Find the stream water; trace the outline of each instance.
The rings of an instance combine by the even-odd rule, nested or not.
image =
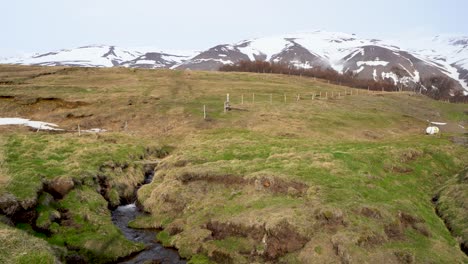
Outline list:
[[[152,263],[175,264],[184,264],[187,262],[181,259],[176,250],[164,247],[156,241],[156,236],[157,232],[153,230],[143,229],[135,229],[128,227],[128,223],[138,216],[143,214],[137,206],[133,202],[132,204],[124,205],[118,207],[112,211],[112,222],[122,231],[126,238],[132,241],[143,243],[146,245],[146,249],[136,255],[118,263],[138,264],[141,263]],[[150,183],[153,175],[146,175],[144,184]]]

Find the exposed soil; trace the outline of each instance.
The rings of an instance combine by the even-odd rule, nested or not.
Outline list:
[[[209,183],[222,184],[226,186],[233,186],[237,185],[240,186],[253,185],[256,190],[265,190],[276,194],[291,195],[299,196],[305,194],[309,186],[300,182],[291,181],[287,181],[276,177],[262,177],[249,179],[245,179],[244,177],[233,175],[223,175],[203,174],[199,174],[195,173],[185,172],[178,176],[177,179],[186,184],[197,181],[204,181]]]
[[[257,241],[261,241],[265,234],[266,233],[265,226],[246,226],[241,224],[227,223],[223,223],[214,221],[206,223],[206,228],[212,232],[212,239],[217,240],[221,240],[227,237],[232,236],[248,237],[253,239]]]
[[[288,253],[296,251],[302,248],[309,240],[305,237],[304,237],[294,230],[292,226],[286,221],[282,221],[279,225],[270,230],[267,230],[265,257],[268,259],[275,259]]]
[[[46,104],[55,106],[55,108],[67,108],[71,109],[83,106],[89,105],[89,103],[81,101],[69,101],[56,97],[34,97],[16,96],[12,96],[4,95],[0,96],[0,100],[8,100],[12,102],[17,105],[30,106],[41,104]]]
[[[381,211],[376,208],[367,207],[363,207],[362,209],[361,207],[360,213],[365,216],[369,218],[380,219],[382,218]]]
[[[296,251],[300,249],[308,242],[307,238],[299,234],[286,220],[269,229],[260,225],[248,226],[240,224],[229,223],[223,223],[215,221],[207,223],[206,228],[212,232],[212,239],[217,240],[221,240],[227,237],[234,236],[251,238],[260,244],[260,243],[264,243],[264,251],[254,251],[250,254],[254,254],[260,255],[267,260],[274,260],[288,253]]]
[[[417,231],[421,234],[427,237],[431,236],[430,232],[426,225],[424,220],[413,216],[407,213],[403,212],[399,212],[397,216],[397,220],[396,220],[389,224],[385,225],[384,230],[387,235],[390,239],[399,240],[404,240],[405,236],[404,231],[408,228],[412,228]]]

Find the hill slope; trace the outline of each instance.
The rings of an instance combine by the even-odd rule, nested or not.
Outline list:
[[[96,262],[105,262],[138,250],[140,245],[126,242],[111,223],[107,204],[115,205],[131,197],[133,189],[143,177],[142,162],[152,157],[169,155],[158,162],[154,179],[138,191],[138,200],[150,214],[133,221],[131,226],[161,228],[158,239],[179,249],[179,253],[195,263],[244,263],[261,262],[311,263],[318,262],[426,263],[432,261],[439,263],[466,262],[467,258],[434,209],[432,197],[468,164],[466,146],[454,143],[463,141],[467,118],[465,105],[440,102],[410,93],[369,93],[312,79],[279,75],[110,68],[79,68],[0,66],[0,111],[6,116],[18,116],[34,120],[55,123],[70,132],[64,133],[32,132],[24,128],[0,126],[0,180],[6,184],[0,186],[0,206],[3,215],[12,216],[4,202],[6,198],[43,215],[63,214],[64,220],[46,218],[28,218],[33,223],[22,223],[23,219],[11,217],[20,227],[62,249],[62,254],[81,254]],[[75,184],[70,192],[47,203],[35,193],[46,183],[58,179],[72,180]],[[447,122],[440,137],[424,136],[427,120]],[[101,128],[109,131],[98,135],[78,135],[76,129],[79,124],[82,129]],[[228,92],[233,110],[224,114],[223,104]],[[203,105],[207,111],[207,119],[203,120]],[[34,224],[42,226],[45,230],[34,229]]]

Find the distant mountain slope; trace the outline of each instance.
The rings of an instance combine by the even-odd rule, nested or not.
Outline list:
[[[409,86],[434,77],[444,76],[454,81],[454,86],[450,93],[463,90],[468,94],[468,37],[459,36],[445,37],[440,36],[425,42],[416,48],[412,47],[402,48],[381,40],[360,38],[353,34],[321,31],[291,34],[246,40],[233,44],[224,44],[215,46],[199,53],[189,52],[166,52],[149,49],[125,49],[114,46],[89,46],[40,54],[28,57],[1,60],[0,63],[6,63],[32,65],[61,65],[95,67],[115,67],[189,69],[196,70],[217,70],[223,65],[236,63],[245,60],[261,60],[288,64],[300,68],[332,68],[341,73],[352,72],[360,79],[388,80],[397,85]],[[428,89],[445,89],[432,85],[426,85]]]
[[[179,69],[215,70],[223,65],[236,63],[242,60],[265,60],[271,62],[279,62],[289,64],[301,68],[330,67],[341,73],[350,71],[356,74],[358,78],[379,80],[388,79],[397,85],[401,84],[406,85],[419,82],[424,79],[436,76],[445,76],[455,81],[455,91],[463,88],[468,91],[467,79],[468,67],[468,55],[464,54],[456,56],[461,60],[451,63],[445,63],[446,57],[445,53],[415,52],[398,47],[377,39],[361,39],[351,34],[331,32],[317,31],[308,33],[294,34],[272,37],[247,40],[234,44],[219,45],[207,50],[175,67]]]
[[[464,88],[468,91],[468,36],[437,36],[430,40],[427,40],[425,49],[416,50],[416,52],[428,58],[438,64],[443,65],[443,67],[447,69],[448,73],[452,78],[460,80]]]
[[[170,54],[163,52],[145,51],[133,49],[123,49],[115,46],[99,45],[87,46],[72,49],[66,49],[58,51],[41,54],[37,54],[29,57],[7,59],[0,62],[5,63],[29,65],[58,66],[70,66],[93,67],[114,67],[118,66],[140,68],[169,68],[187,59],[191,55],[183,54]]]

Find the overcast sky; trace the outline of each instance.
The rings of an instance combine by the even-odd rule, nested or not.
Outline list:
[[[148,0],[1,0],[0,4],[1,16],[0,57],[15,56],[29,52],[42,52],[65,48],[71,48],[91,44],[110,44],[125,47],[154,46],[160,49],[192,49],[203,50],[217,44],[237,42],[244,39],[287,33],[321,30],[356,33],[359,37],[388,39],[429,37],[440,34],[468,34],[468,0],[344,0],[237,0],[233,1],[209,0],[170,0],[166,1]]]

